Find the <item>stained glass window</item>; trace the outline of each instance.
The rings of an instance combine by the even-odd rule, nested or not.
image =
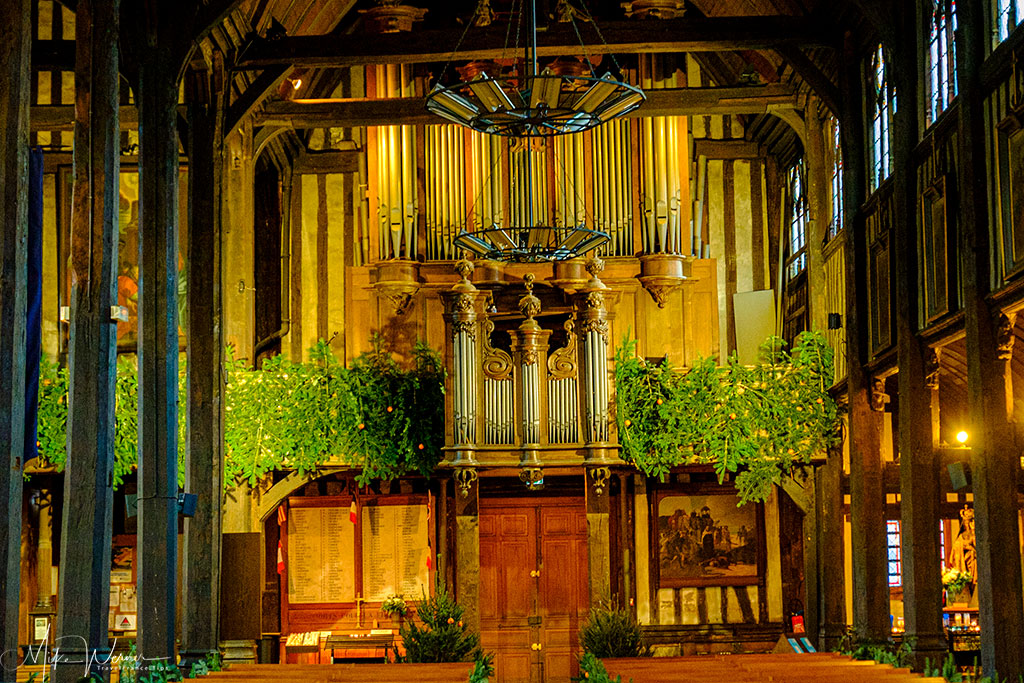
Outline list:
[[[934,122],[942,112],[949,107],[957,93],[957,85],[955,69],[956,63],[956,53],[954,35],[957,28],[956,7],[956,0],[932,0],[932,8],[931,27],[928,48],[928,59],[929,123]]]
[[[804,168],[802,159],[793,165],[787,172],[788,194],[791,205],[789,232],[789,257],[787,273],[790,280],[806,268],[806,245],[807,203],[804,186]]]
[[[902,586],[902,567],[900,521],[896,520],[889,520],[886,522],[887,528],[887,555],[888,577],[890,587],[898,587]]]
[[[1024,0],[996,0],[995,15],[995,28],[996,42],[1001,42],[1007,38],[1013,30],[1024,17]]]
[[[843,182],[842,175],[843,165],[839,121],[832,117],[829,122],[832,134],[833,152],[831,175],[831,219],[828,230],[827,239],[832,240],[843,228]]]
[[[895,94],[889,78],[887,60],[883,48],[880,44],[872,55],[870,65],[871,90],[872,94],[872,115],[870,124],[869,143],[871,158],[870,189],[874,192],[891,173],[891,150],[892,146],[891,129],[892,117],[896,107]]]

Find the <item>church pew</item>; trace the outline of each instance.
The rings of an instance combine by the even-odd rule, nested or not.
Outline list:
[[[473,667],[471,663],[411,664],[377,663],[340,664],[233,664],[227,671],[210,673],[208,680],[212,683],[230,683],[246,681],[271,681],[278,683],[406,683],[413,681],[420,683],[450,683],[467,681]]]
[[[920,683],[924,678],[905,669],[899,669],[869,661],[854,660],[831,653],[818,653],[806,655],[787,654],[777,655],[725,655],[688,657],[607,659],[603,661],[611,677],[621,675],[625,681],[632,677],[634,683],[670,683],[686,681],[690,683],[719,683],[724,680],[746,683],[769,681],[777,683],[804,683],[810,679],[818,683]],[[926,679],[936,681],[943,679]]]

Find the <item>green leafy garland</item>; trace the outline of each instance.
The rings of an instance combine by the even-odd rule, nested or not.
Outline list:
[[[773,336],[760,346],[759,362],[752,366],[739,365],[734,355],[727,367],[718,367],[712,359],[698,359],[689,370],[679,371],[665,363],[651,364],[635,356],[635,341],[625,341],[616,352],[617,418],[622,457],[650,476],[664,477],[675,465],[712,464],[721,481],[727,473],[738,473],[735,480],[741,502],[764,499],[786,473],[839,441],[839,419],[836,405],[826,390],[832,385],[833,353],[823,336],[813,332],[800,334],[791,352],[785,350],[785,341]]]
[[[358,484],[365,485],[374,479],[389,480],[412,471],[428,476],[442,457],[444,426],[443,371],[439,355],[424,344],[415,345],[411,370],[403,370],[375,336],[372,350],[357,357],[349,368],[344,367],[322,340],[310,350],[310,363],[293,362],[280,355],[266,360],[260,371],[229,355],[226,366],[224,439],[225,443],[224,484],[240,482],[255,484],[270,472],[289,466],[305,474],[335,458],[360,469]],[[41,361],[38,439],[41,461],[62,470],[65,464],[68,390],[68,370],[45,358]],[[137,466],[137,372],[134,362],[126,357],[117,362],[114,485],[116,489]],[[184,478],[186,382],[183,368],[179,379],[179,484]]]
[[[43,355],[40,362],[39,401],[37,428],[37,443],[41,464],[54,466],[58,471],[62,471],[66,461],[66,452],[69,380],[69,371]],[[134,471],[138,465],[137,450],[138,378],[134,357],[122,356],[117,361],[115,389],[115,416],[113,484],[116,490],[123,482],[125,477]],[[185,410],[181,409],[178,416],[179,438],[179,485],[184,481],[185,426],[186,422]],[[179,377],[179,406],[186,406],[186,391],[185,372],[183,367]]]
[[[361,470],[356,481],[362,486],[374,479],[388,480],[413,471],[428,476],[442,457],[444,426],[443,371],[439,355],[421,342],[413,350],[413,368],[404,371],[375,336],[372,350],[357,357],[347,369],[341,364],[322,340],[310,350],[310,363],[295,363],[279,355],[265,361],[262,370],[249,370],[243,361],[227,360],[225,439],[225,482],[244,481],[254,484],[273,470],[288,466],[306,474],[334,457]]]

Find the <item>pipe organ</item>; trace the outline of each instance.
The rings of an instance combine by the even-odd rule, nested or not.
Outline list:
[[[457,258],[452,242],[458,231],[458,227],[466,224],[466,197],[470,194],[466,174],[467,169],[465,149],[467,136],[472,138],[474,134],[460,125],[425,126],[426,223],[427,239],[426,252],[427,260],[449,260]]]
[[[599,250],[602,256],[632,256],[634,252],[633,241],[633,209],[631,171],[632,155],[630,121],[616,120],[593,129],[592,145],[594,221],[596,226],[610,235],[610,242]]]
[[[606,286],[597,278],[602,263],[592,258],[586,265],[591,277],[574,296],[568,320],[549,310],[546,315],[561,321],[557,328],[545,328],[538,319],[542,303],[534,293],[534,275],[524,276],[526,292],[517,305],[523,321],[506,331],[510,340],[505,351],[496,340],[492,292],[479,290],[468,280],[473,268],[470,261],[458,261],[457,268],[462,280],[451,289],[440,293],[445,308],[446,336],[449,345],[446,399],[450,417],[446,445],[448,462],[456,467],[519,466],[529,487],[540,486],[542,467],[558,464],[599,464],[614,461],[616,448],[610,426],[610,390],[608,352],[608,313],[605,307]],[[550,349],[551,335],[556,331],[565,333],[565,345]],[[499,315],[507,322],[509,311]]]
[[[689,219],[689,209],[684,199],[684,188],[688,188],[687,132],[684,118],[676,116],[641,118],[640,152],[642,205],[642,244],[644,253],[692,254]],[[681,75],[676,66],[675,56],[640,55],[640,86],[646,90],[681,87]]]
[[[384,260],[395,259],[416,259],[418,255],[417,242],[417,226],[418,202],[416,188],[416,138],[414,126],[377,126],[374,147],[375,155],[377,215],[380,259]],[[388,64],[371,66],[375,96],[379,98],[411,97],[415,95],[411,64]]]

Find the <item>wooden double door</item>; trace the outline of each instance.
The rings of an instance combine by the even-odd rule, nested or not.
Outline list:
[[[578,630],[589,609],[587,522],[583,497],[538,498],[532,497],[523,499],[481,499],[479,520],[480,540],[480,594],[481,640],[484,649],[495,653],[496,676],[499,683],[533,683],[565,681],[578,674]]]

